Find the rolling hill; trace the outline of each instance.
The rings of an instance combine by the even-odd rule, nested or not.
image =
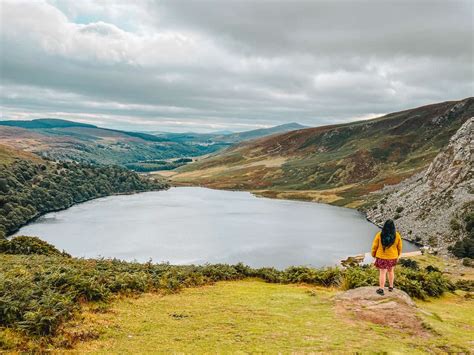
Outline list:
[[[41,156],[57,160],[76,161],[86,163],[129,165],[134,163],[167,159],[199,156],[215,152],[241,140],[287,131],[301,126],[296,124],[284,125],[265,129],[227,135],[187,133],[183,134],[173,133],[152,134],[108,129],[89,124],[85,124],[66,120],[45,118],[28,121],[15,120],[5,121],[0,121],[0,143],[8,146],[37,154]]]
[[[271,135],[280,133],[284,133],[301,129],[309,127],[294,122],[280,125],[274,127],[258,129],[247,131],[229,134],[224,135],[216,138],[216,141],[222,141],[228,143],[236,143],[244,141],[251,140]]]
[[[259,138],[279,133],[283,133],[309,127],[296,123],[289,123],[267,128],[258,129],[247,131],[234,133],[234,132],[226,133],[228,132],[200,133],[189,132],[185,133],[179,133],[157,132],[156,135],[165,139],[187,143],[191,142],[195,143],[210,144],[224,144],[229,145],[240,142]]]
[[[49,119],[40,119],[31,121],[0,121],[0,143],[15,148],[35,153],[41,156],[57,160],[76,161],[85,163],[112,164],[122,165],[139,161],[155,159],[165,159],[177,157],[203,155],[222,147],[213,147],[175,142],[150,134],[107,129],[91,125],[63,120]]]
[[[462,100],[439,103],[389,114],[379,118],[345,124],[303,129],[241,143],[215,155],[178,169],[178,173],[172,178],[176,184],[188,184],[208,186],[214,188],[248,190],[270,197],[291,198],[326,202],[341,206],[356,207],[370,202],[370,193],[379,190],[385,186],[395,184],[425,169],[448,142],[450,138],[468,118],[474,116],[474,97]]]

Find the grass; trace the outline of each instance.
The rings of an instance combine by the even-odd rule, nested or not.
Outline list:
[[[76,349],[80,352],[105,353],[109,352],[124,353],[134,349],[135,353],[171,352],[187,352],[191,353],[214,352],[222,353],[241,352],[341,352],[363,352],[416,353],[473,350],[469,335],[474,329],[474,302],[459,295],[452,295],[428,302],[418,302],[419,307],[427,313],[423,317],[428,328],[433,328],[432,336],[422,339],[411,336],[403,331],[355,319],[341,319],[335,310],[333,296],[337,293],[335,289],[301,285],[271,284],[252,279],[238,281],[220,282],[210,286],[187,289],[178,294],[163,295],[157,294],[146,294],[135,299],[123,298],[113,303],[109,312],[101,314],[88,312],[84,326],[89,328],[92,323],[100,330],[101,336],[96,340],[80,344]]]
[[[468,349],[471,354],[474,350],[474,339],[472,335],[474,334],[474,299],[466,297],[465,293],[458,291],[456,294],[447,294],[436,300],[422,301],[417,301],[417,305],[425,312],[421,315],[428,327],[430,327],[434,333],[442,334],[442,337],[433,337],[432,341],[433,345],[441,349],[463,352]]]
[[[0,144],[0,164],[10,165],[12,163],[17,160],[22,159],[30,161],[37,163],[42,163],[41,159],[37,156],[33,154],[26,152],[15,150],[2,144]]]
[[[474,267],[467,267],[462,265],[462,260],[453,258],[443,258],[433,255],[429,254],[425,254],[412,257],[409,258],[415,260],[419,264],[422,269],[430,265],[437,267],[440,270],[452,280],[454,281],[461,280],[474,280]]]

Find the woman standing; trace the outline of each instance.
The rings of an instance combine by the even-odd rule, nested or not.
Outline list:
[[[381,295],[384,295],[384,289],[386,281],[386,276],[388,272],[389,286],[389,292],[393,291],[394,279],[394,268],[402,252],[402,242],[400,234],[396,230],[394,222],[391,220],[387,220],[384,224],[382,231],[377,233],[372,244],[372,256],[376,258],[375,265],[379,270],[379,288],[376,292]]]

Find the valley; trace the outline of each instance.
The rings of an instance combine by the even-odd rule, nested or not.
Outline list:
[[[472,0],[348,1],[0,0],[0,354],[391,354],[474,354],[474,13]]]
[[[395,219],[404,238],[425,246],[435,253],[446,255],[456,247],[458,256],[474,257],[474,232],[471,225],[474,215],[474,185],[473,168],[474,135],[473,131],[474,99],[468,98],[460,101],[440,103],[390,114],[376,119],[340,125],[309,128],[241,143],[189,165],[181,167],[170,178],[175,185],[197,185],[220,189],[245,190],[260,196],[328,203],[333,205],[359,209],[365,213],[371,221],[379,225],[389,218]]]
[[[74,161],[89,164],[112,164],[124,166],[132,170],[143,171],[161,170],[160,163],[167,160],[189,159],[181,163],[187,163],[190,158],[204,155],[218,151],[242,140],[260,137],[304,127],[295,123],[282,125],[266,129],[261,129],[245,132],[224,134],[218,133],[210,134],[188,133],[166,133],[160,132],[155,134],[108,129],[88,124],[59,119],[37,119],[30,121],[24,121],[6,120],[0,121],[0,143],[9,147],[34,153],[49,159],[65,161]],[[172,165],[168,164],[167,169],[172,169],[180,165]]]
[[[227,143],[214,152],[196,153],[196,158],[180,158],[164,148],[201,144],[194,134],[180,143],[159,134],[107,130],[64,121],[33,122],[34,128],[4,126],[0,133],[0,211],[0,349],[18,351],[56,351],[121,352],[132,346],[144,352],[160,349],[201,352],[208,348],[256,351],[271,338],[275,350],[302,351],[342,351],[349,342],[354,349],[376,351],[397,333],[400,341],[395,350],[415,352],[437,351],[470,352],[473,344],[467,335],[474,327],[471,314],[473,285],[472,248],[474,217],[472,210],[472,131],[474,98],[402,111],[371,120],[340,125],[298,129],[241,142]],[[390,300],[338,303],[345,291],[376,285],[378,272],[369,265],[336,266],[343,256],[367,251],[377,227],[364,220],[364,215],[354,209],[362,211],[375,223],[393,217],[404,238],[423,245],[423,256],[402,255],[396,270],[396,288],[416,300],[417,308],[408,308]],[[407,316],[389,322],[377,316],[378,307],[396,304]],[[162,255],[173,263],[153,262],[151,256]],[[278,199],[282,201],[255,198],[246,192]],[[142,153],[148,149],[160,151],[159,157]],[[283,200],[322,202],[332,206]],[[363,317],[352,317],[355,308]],[[212,329],[212,337],[201,330]],[[43,239],[20,234],[36,234]],[[404,251],[412,250],[406,241]],[[43,124],[64,126],[51,128]]]

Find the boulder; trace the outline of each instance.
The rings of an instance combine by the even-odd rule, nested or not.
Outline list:
[[[377,287],[361,287],[340,293],[335,298],[336,311],[340,317],[350,322],[357,322],[366,321],[377,324],[404,330],[410,334],[421,336],[430,336],[431,334],[423,325],[423,323],[419,317],[416,305],[409,295],[403,291],[396,289],[390,292],[385,288],[385,295],[380,295],[376,293]]]
[[[367,303],[367,306],[387,303],[389,301],[400,303],[403,303],[411,307],[416,307],[415,303],[407,293],[401,290],[395,288],[392,292],[389,292],[387,288],[384,289],[385,293],[384,295],[380,295],[376,293],[377,287],[372,286],[368,286],[349,290],[339,294],[336,296],[336,300],[343,301],[356,302],[354,301]]]

